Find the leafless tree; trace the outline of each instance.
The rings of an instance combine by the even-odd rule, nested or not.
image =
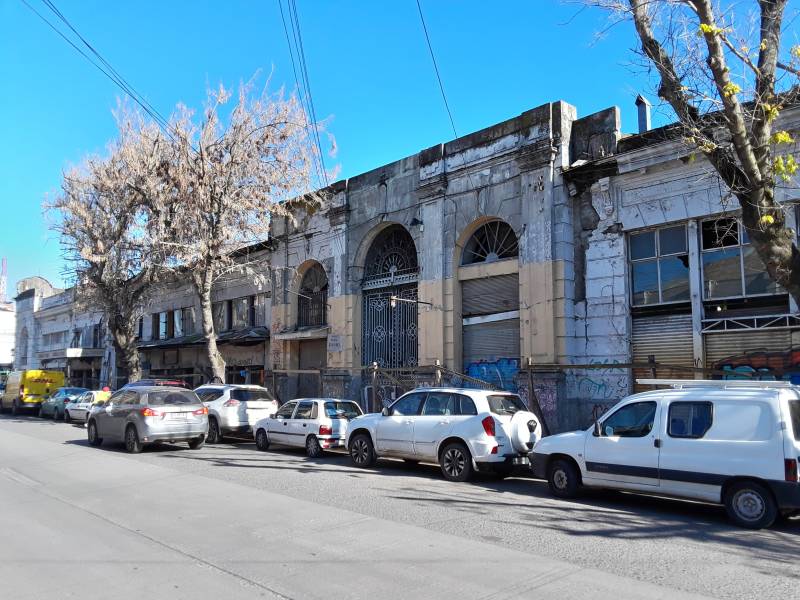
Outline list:
[[[799,167],[792,152],[796,150],[793,132],[780,129],[782,110],[797,106],[800,99],[797,83],[800,47],[783,42],[790,32],[783,29],[787,0],[752,0],[748,3],[729,0],[585,0],[589,4],[609,9],[617,16],[632,21],[647,64],[654,68],[658,79],[658,94],[674,111],[687,144],[698,150],[738,202],[746,230],[770,276],[800,302],[800,259],[793,231],[787,228],[783,205],[776,192],[791,182]]]
[[[120,138],[109,146],[108,156],[88,156],[81,165],[64,173],[60,192],[44,204],[53,221],[52,227],[59,235],[70,278],[75,282],[77,303],[85,309],[102,311],[106,316],[111,335],[122,356],[130,380],[140,379],[141,371],[136,341],[138,319],[142,312],[145,294],[157,279],[162,259],[154,255],[146,232],[149,220],[158,212],[157,192],[161,185],[159,164],[165,151],[163,137],[156,127],[143,121],[138,115],[121,107],[117,115]]]
[[[268,239],[272,217],[293,215],[288,206],[300,198],[314,206],[321,200],[313,190],[312,177],[317,160],[310,130],[298,98],[269,93],[266,88],[256,94],[248,83],[241,86],[236,96],[223,87],[210,91],[205,108],[199,116],[184,106],[179,106],[170,123],[168,152],[164,157],[162,205],[168,207],[161,220],[153,221],[150,235],[170,259],[165,266],[188,274],[200,302],[202,330],[213,375],[224,382],[225,364],[217,345],[217,337],[212,308],[212,289],[216,281],[235,274],[253,277],[255,281],[265,283],[270,276],[262,253],[249,253],[246,249]]]

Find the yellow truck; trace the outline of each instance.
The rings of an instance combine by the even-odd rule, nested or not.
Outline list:
[[[4,412],[10,409],[11,413],[15,415],[24,410],[38,413],[41,403],[59,388],[64,386],[65,377],[63,372],[50,370],[25,370],[11,372],[8,377],[5,389],[0,397],[0,411]]]

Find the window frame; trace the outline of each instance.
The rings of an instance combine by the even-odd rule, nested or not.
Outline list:
[[[667,413],[666,429],[668,437],[675,439],[702,439],[706,435],[713,425],[714,421],[714,405],[712,401],[692,400],[678,400],[669,402]],[[675,435],[671,432],[672,418],[671,419],[672,407],[675,405],[706,405],[710,407],[710,420],[704,431],[699,435],[694,435],[690,434],[686,435]]]
[[[276,420],[281,418],[286,419],[291,419],[296,411],[299,402],[295,401],[291,401],[278,408],[275,414],[275,418]],[[288,406],[292,406],[292,410],[289,416],[284,416],[280,415],[281,410]]]
[[[628,281],[630,301],[631,308],[645,308],[657,306],[683,304],[691,302],[691,263],[687,269],[688,298],[681,300],[664,301],[663,296],[661,268],[661,259],[674,258],[685,256],[689,262],[690,251],[688,224],[685,222],[681,223],[665,224],[660,226],[627,232],[627,260],[630,270]],[[650,303],[636,303],[634,287],[634,265],[647,263],[655,261],[658,297],[658,301]],[[681,252],[661,253],[661,231],[682,227],[684,234],[685,250]],[[652,232],[654,236],[654,255],[649,257],[634,259],[632,255],[632,248],[631,237],[641,235]]]
[[[786,291],[779,287],[776,291],[761,293],[748,293],[745,279],[744,250],[754,248],[751,241],[744,242],[744,236],[748,234],[740,216],[718,216],[718,217],[701,219],[698,226],[699,248],[700,283],[702,290],[702,301],[707,302],[717,302],[728,300],[746,298],[755,298],[786,295]],[[707,295],[705,271],[706,267],[704,259],[705,255],[711,255],[733,249],[738,252],[739,266],[739,279],[741,295],[716,296],[711,297]],[[706,223],[718,222],[724,219],[733,219],[737,225],[737,244],[705,249],[703,246],[703,228]]]

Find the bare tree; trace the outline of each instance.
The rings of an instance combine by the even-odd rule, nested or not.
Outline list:
[[[779,129],[781,110],[799,105],[797,82],[800,47],[784,44],[783,21],[787,0],[758,0],[751,3],[752,11],[746,13],[747,3],[725,0],[585,0],[589,4],[609,9],[619,16],[632,20],[647,63],[655,68],[659,80],[658,94],[675,112],[686,142],[702,154],[739,203],[743,223],[756,250],[771,277],[800,302],[800,256],[795,241],[795,233],[787,227],[782,204],[776,196],[778,187],[790,183],[799,168],[791,151],[794,141],[791,132]]]
[[[160,184],[158,176],[164,140],[158,129],[122,107],[118,113],[119,139],[109,147],[109,154],[105,157],[94,156],[86,158],[81,165],[64,173],[60,193],[44,204],[53,220],[53,228],[59,235],[70,278],[75,282],[77,303],[84,308],[102,311],[106,316],[111,335],[120,352],[130,380],[137,380],[142,376],[136,342],[138,319],[142,312],[146,292],[157,278],[160,259],[156,259],[146,233],[148,222],[157,212],[158,205],[153,202]]]
[[[233,93],[223,87],[209,92],[207,103],[199,119],[186,106],[179,106],[170,124],[170,145],[164,160],[162,205],[169,208],[150,235],[170,258],[167,267],[188,273],[200,303],[202,328],[213,376],[224,382],[225,364],[217,345],[217,337],[212,308],[212,289],[216,281],[235,274],[251,276],[257,281],[267,281],[269,270],[261,254],[251,254],[246,249],[268,238],[271,220],[276,215],[292,217],[288,202],[299,197],[314,205],[320,199],[312,190],[312,175],[317,158],[311,135],[301,105],[295,97],[284,98],[282,94],[254,93],[250,85],[241,85],[235,105],[225,113]]]

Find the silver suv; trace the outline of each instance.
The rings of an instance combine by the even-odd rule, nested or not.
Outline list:
[[[279,405],[276,399],[268,389],[255,385],[211,384],[198,387],[195,392],[208,409],[209,429],[206,441],[210,444],[220,443],[225,433],[241,433],[251,431],[256,422],[277,412]]]
[[[203,446],[208,429],[208,410],[192,390],[157,386],[140,386],[122,389],[114,394],[105,402],[92,408],[88,418],[87,432],[89,444],[96,447],[101,445],[104,440],[124,442],[127,452],[140,453],[144,444],[161,441],[170,442],[188,442],[191,449],[198,449]]]

